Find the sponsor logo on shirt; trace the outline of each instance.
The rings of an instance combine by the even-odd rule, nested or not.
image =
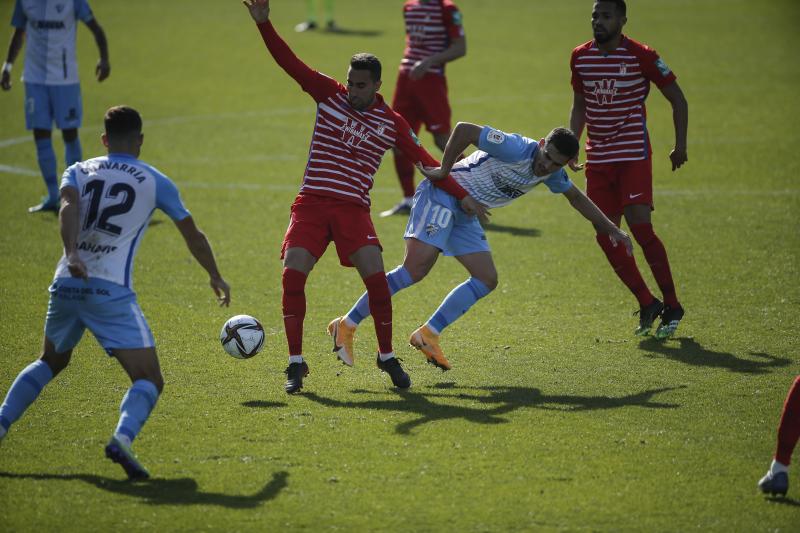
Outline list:
[[[658,58],[655,64],[659,71],[661,72],[662,76],[667,77],[670,73],[671,72],[669,68],[661,58]]]
[[[517,198],[525,194],[525,191],[524,191],[512,186],[512,185],[504,182],[499,174],[493,173],[492,172],[491,177],[492,181],[497,190],[511,199]]]
[[[370,135],[366,128],[366,126],[353,119],[348,117],[342,127],[342,139],[345,143],[354,147],[358,147],[363,142],[369,139]]]
[[[625,76],[627,73],[627,64],[623,62],[623,63],[620,64],[620,74],[621,76]]]
[[[487,135],[487,141],[494,144],[501,144],[505,140],[505,136],[503,132],[496,130],[491,130]]]
[[[594,94],[598,104],[603,105],[610,104],[613,102],[613,98],[617,92],[614,79],[603,79],[594,83],[595,87]]]
[[[58,20],[37,20],[32,22],[32,26],[37,29],[44,30],[60,29],[64,29],[65,25],[64,21]]]

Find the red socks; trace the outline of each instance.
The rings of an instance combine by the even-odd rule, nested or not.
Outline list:
[[[379,346],[379,351],[384,354],[393,352],[392,343],[392,314],[391,295],[385,273],[381,271],[374,274],[364,279],[368,295],[369,307],[374,323]]]
[[[775,460],[787,466],[790,464],[792,453],[800,437],[800,376],[797,376],[786,398],[784,405],[778,430],[778,440]]]
[[[677,299],[673,280],[666,251],[662,243],[653,231],[652,224],[646,223],[642,224],[635,224],[630,226],[631,231],[640,246],[651,269],[653,275],[663,295],[665,304],[674,307],[679,307],[680,305]]]
[[[302,355],[303,323],[306,311],[306,302],[304,290],[307,275],[294,269],[284,268],[282,278],[283,289],[282,306],[285,331],[288,343],[289,355]]]
[[[413,163],[399,151],[395,150],[394,153],[394,162],[400,184],[405,198],[409,198],[413,197],[415,192],[414,179],[414,174],[415,168]]]
[[[604,234],[597,234],[596,239],[601,248],[605,253],[608,260],[615,272],[623,283],[625,284],[638,300],[640,307],[646,306],[653,302],[653,296],[640,274],[633,256],[628,256],[624,246],[620,245],[614,247],[608,235]]]

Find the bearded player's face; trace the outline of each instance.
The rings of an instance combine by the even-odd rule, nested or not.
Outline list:
[[[374,102],[375,96],[381,85],[381,80],[376,81],[372,80],[371,73],[367,70],[356,70],[349,68],[347,78],[348,100],[353,108],[360,111],[368,108]]]
[[[592,26],[595,42],[602,44],[610,41],[619,35],[626,20],[626,18],[619,13],[614,3],[601,1],[594,4],[592,14]]]

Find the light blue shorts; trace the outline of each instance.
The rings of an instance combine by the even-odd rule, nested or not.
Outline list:
[[[62,353],[75,347],[81,338],[87,327],[110,356],[113,349],[133,349],[154,347],[154,338],[143,314],[137,302],[135,293],[126,287],[102,279],[90,278],[88,282],[78,278],[57,278],[49,288],[50,297],[45,326],[45,335],[54,345],[57,352]]]
[[[458,200],[446,192],[432,185],[429,180],[423,180],[416,190],[404,238],[414,238],[438,248],[447,256],[460,256],[473,253],[491,251],[484,231],[476,217],[467,215],[461,208]]]
[[[25,108],[26,126],[27,130],[40,129],[50,130],[54,121],[60,130],[80,128],[82,121],[82,98],[79,84],[63,85],[49,85],[30,83],[25,83]]]

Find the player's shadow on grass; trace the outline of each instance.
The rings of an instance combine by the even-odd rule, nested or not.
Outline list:
[[[678,338],[679,346],[650,337],[641,341],[639,347],[649,352],[650,357],[664,357],[694,366],[722,368],[732,372],[751,374],[760,374],[769,372],[773,368],[781,368],[792,364],[790,359],[759,352],[749,352],[754,359],[748,359],[740,358],[733,354],[725,352],[719,352],[707,349],[692,338]]]
[[[483,225],[483,229],[487,231],[503,233],[507,233],[513,236],[532,237],[538,237],[541,235],[541,231],[535,228],[527,228],[503,225],[492,223]]]
[[[325,36],[330,35],[350,36],[367,37],[379,37],[384,33],[379,30],[365,30],[335,26],[337,27],[330,29],[324,29],[320,34]]]
[[[800,500],[795,499],[790,497],[770,496],[764,499],[770,502],[788,506],[793,507],[800,507]]]
[[[133,482],[88,474],[20,474],[0,472],[0,478],[42,480],[58,480],[69,481],[76,480],[88,483],[108,492],[139,498],[147,504],[158,505],[214,505],[236,509],[254,508],[267,501],[274,499],[287,485],[288,472],[282,471],[274,474],[272,479],[259,492],[248,496],[199,491],[197,482],[190,478],[168,479],[155,479]]]
[[[420,415],[413,420],[399,424],[396,428],[397,433],[409,436],[415,428],[427,423],[454,419],[483,424],[497,424],[509,422],[503,416],[522,408],[531,408],[572,412],[620,408],[635,406],[649,408],[677,408],[677,404],[652,401],[654,395],[684,387],[665,387],[619,397],[571,395],[548,395],[535,388],[519,387],[456,387],[446,384],[435,388],[442,390],[452,390],[454,393],[440,392],[419,392],[411,390],[394,390],[393,398],[362,401],[344,401],[323,397],[311,392],[303,394],[305,398],[328,407],[351,408],[379,411],[405,412]],[[353,390],[354,395],[377,395],[386,393],[363,390]],[[437,400],[450,400],[482,405],[478,407],[441,402]]]

